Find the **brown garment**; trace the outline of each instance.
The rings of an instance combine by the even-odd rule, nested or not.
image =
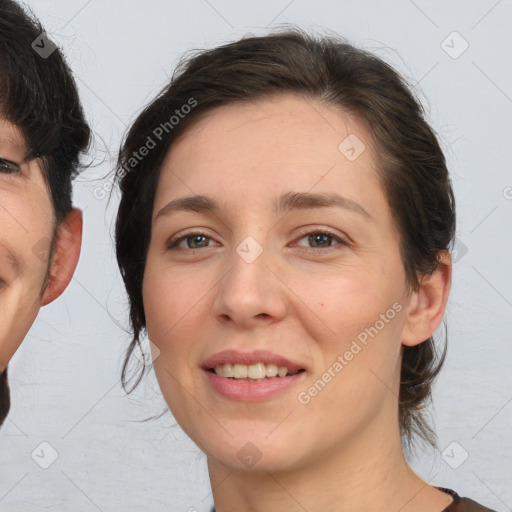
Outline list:
[[[453,498],[453,502],[446,508],[441,512],[497,512],[493,510],[483,506],[476,502],[468,498],[461,497],[454,491],[450,489],[438,487],[436,488],[448,494],[450,494]]]
[[[438,489],[448,494],[450,494],[453,498],[453,502],[446,508],[441,512],[497,512],[484,506],[483,506],[472,500],[468,498],[461,497],[454,491],[450,489],[446,488],[436,487]],[[211,512],[215,512],[215,508],[211,508]]]

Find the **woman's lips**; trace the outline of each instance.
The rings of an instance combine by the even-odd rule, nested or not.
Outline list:
[[[305,378],[305,371],[301,371],[297,373],[283,377],[278,376],[259,380],[229,378],[218,375],[213,371],[203,369],[203,374],[205,375],[208,382],[215,392],[225,398],[238,401],[263,401],[293,386]]]
[[[295,362],[285,357],[270,351],[260,350],[249,352],[243,352],[235,350],[225,350],[210,357],[202,365],[203,372],[209,384],[215,392],[227,399],[242,401],[261,401],[289,388],[305,378],[306,368]]]

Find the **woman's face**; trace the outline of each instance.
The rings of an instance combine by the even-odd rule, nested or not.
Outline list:
[[[219,108],[188,129],[169,152],[163,166],[154,203],[151,238],[144,277],[143,294],[148,336],[161,352],[153,364],[166,401],[183,430],[209,455],[234,468],[280,469],[325,460],[325,456],[354,446],[358,439],[377,439],[397,433],[401,344],[409,295],[399,249],[399,238],[376,170],[377,162],[368,131],[355,118],[315,101],[289,95]]]
[[[21,343],[35,319],[41,306],[41,293],[48,265],[50,242],[55,221],[52,204],[44,174],[37,160],[25,161],[26,152],[25,141],[19,129],[7,121],[0,119],[0,324],[0,371],[4,370],[10,359]]]

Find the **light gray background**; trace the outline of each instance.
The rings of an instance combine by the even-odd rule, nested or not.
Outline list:
[[[120,328],[127,325],[127,304],[112,247],[112,220],[118,200],[97,199],[109,180],[100,178],[112,169],[113,157],[126,126],[168,79],[180,55],[188,49],[211,47],[283,23],[294,23],[304,28],[335,31],[386,59],[414,82],[447,154],[458,205],[458,256],[447,315],[450,352],[434,393],[434,417],[441,451],[420,453],[412,462],[414,469],[432,484],[450,487],[500,512],[512,510],[511,436],[512,402],[512,240],[512,133],[510,119],[512,115],[512,0],[429,2],[421,0],[367,1],[264,0],[239,2],[232,0],[151,1],[121,0],[34,0],[28,3],[63,49],[76,76],[88,117],[97,135],[95,163],[75,184],[74,203],[84,211],[84,245],[75,277],[63,297],[44,308],[10,366],[13,408],[0,434],[0,511],[167,511],[208,510],[211,498],[204,457],[175,424],[169,413],[156,420],[140,422],[165,408],[152,374],[134,394],[126,397],[119,384],[121,360],[130,337]],[[47,470],[35,462],[50,463],[53,449],[59,456]],[[470,47],[459,56],[466,40]]]

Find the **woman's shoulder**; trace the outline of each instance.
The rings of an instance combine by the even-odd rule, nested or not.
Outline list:
[[[449,494],[453,497],[453,501],[448,507],[443,510],[443,512],[497,512],[478,503],[473,500],[466,497],[461,497],[454,491],[452,489],[437,487],[440,490]]]

